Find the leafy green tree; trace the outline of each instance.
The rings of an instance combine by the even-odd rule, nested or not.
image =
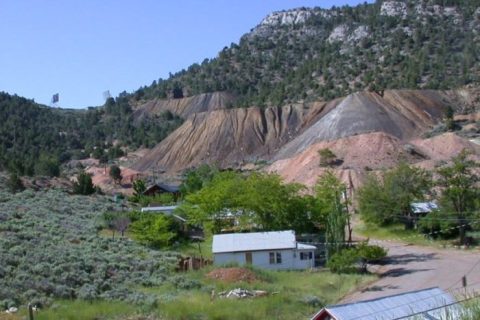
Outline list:
[[[146,190],[146,185],[144,180],[142,179],[138,179],[133,182],[134,197],[141,197]]]
[[[386,257],[387,253],[387,250],[379,246],[372,245],[368,245],[367,242],[362,242],[356,247],[345,248],[340,251],[335,253],[327,262],[327,266],[332,272],[339,273],[353,273],[359,271],[363,273],[367,272],[367,264],[373,262],[378,261]]]
[[[431,191],[432,182],[430,173],[422,169],[410,166],[402,162],[397,167],[386,172],[380,177],[374,175],[370,175],[363,187],[358,190],[358,199],[360,212],[364,217],[367,222],[372,222],[383,225],[395,222],[400,222],[404,223],[406,229],[411,229],[415,226],[416,218],[412,212],[411,203],[419,200],[423,200],[427,194]]]
[[[111,178],[116,182],[114,183],[120,184],[121,181],[123,177],[122,178],[121,169],[116,165],[111,165],[110,167],[109,174]]]
[[[123,156],[125,155],[124,151],[117,145],[113,146],[114,147],[109,148],[108,153],[108,158],[112,160]]]
[[[24,190],[25,188],[22,181],[15,171],[12,173],[11,173],[7,181],[7,188],[11,193],[15,193]]]
[[[56,177],[60,175],[60,165],[58,161],[55,157],[42,154],[38,160],[35,166],[35,173],[38,175],[53,177]]]
[[[234,214],[243,228],[251,228],[255,224],[258,229],[267,230],[293,229],[299,232],[307,232],[315,229],[311,215],[315,215],[314,202],[311,197],[301,195],[302,186],[297,184],[284,184],[278,175],[262,173],[253,173],[246,177],[236,172],[220,172],[214,176],[211,182],[195,193],[187,195],[181,208],[194,223],[205,223],[211,231],[218,232],[228,214]]]
[[[222,220],[222,214],[226,209],[237,210],[240,206],[238,196],[242,191],[242,186],[244,182],[241,176],[234,172],[220,172],[213,177],[211,182],[200,190],[185,197],[185,202],[179,209],[185,212],[194,224],[203,224],[209,229],[216,232],[221,230],[214,230],[214,226],[219,224],[218,220]]]
[[[209,183],[218,172],[218,170],[216,167],[204,164],[195,169],[190,170],[186,173],[185,177],[180,187],[181,193],[185,195],[199,191],[204,186]]]
[[[91,175],[83,171],[77,175],[77,180],[74,182],[73,187],[73,191],[75,194],[84,195],[89,195],[95,193],[95,188],[92,182],[92,178]]]
[[[479,177],[474,170],[479,166],[478,163],[468,158],[468,152],[464,151],[452,159],[453,164],[441,168],[437,170],[438,178],[436,182],[437,186],[441,188],[441,197],[440,202],[443,210],[454,215],[456,219],[456,225],[459,231],[460,239],[460,244],[466,244],[466,231],[469,227],[469,218],[473,216],[478,207],[478,198],[480,194],[478,185]]]
[[[332,171],[328,170],[318,180],[315,188],[316,192],[316,198],[319,209],[325,225],[325,240],[327,243],[327,259],[334,254],[338,252],[344,247],[346,238],[346,229],[348,218],[348,214],[346,204],[343,198],[344,192],[346,188],[344,184],[339,181]]]
[[[454,112],[453,108],[449,105],[446,110],[445,113],[445,125],[448,131],[453,131],[455,128],[454,116]]]
[[[162,214],[142,214],[139,219],[131,223],[129,228],[135,239],[141,243],[152,247],[159,248],[167,247],[172,244],[173,239],[177,238],[177,233],[175,229],[175,225],[170,217],[168,217]]]
[[[386,257],[388,252],[385,248],[378,246],[374,245],[370,245],[369,246],[367,242],[363,242],[356,248],[360,259],[361,265],[361,271],[366,273],[367,269],[367,264],[378,261]]]

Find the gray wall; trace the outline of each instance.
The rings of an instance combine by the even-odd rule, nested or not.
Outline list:
[[[286,250],[253,251],[252,252],[252,265],[260,268],[280,270],[291,269],[305,269],[314,267],[314,259],[308,260],[300,260],[300,252],[306,252],[304,253],[312,252],[312,258],[314,254],[313,250],[308,250],[288,249]],[[230,263],[237,263],[240,265],[246,264],[245,252],[237,252],[233,253],[214,253],[214,265],[224,265]],[[270,264],[269,256],[269,252],[280,252],[282,256],[282,264]]]

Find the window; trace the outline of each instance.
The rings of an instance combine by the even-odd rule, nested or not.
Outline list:
[[[270,252],[269,255],[269,260],[270,264],[275,264],[275,254],[274,252]]]
[[[310,260],[314,257],[313,256],[312,252],[300,252],[300,260]]]
[[[282,259],[281,252],[269,252],[269,263],[272,264],[280,264],[282,263]]]

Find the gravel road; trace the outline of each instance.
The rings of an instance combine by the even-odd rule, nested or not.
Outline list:
[[[388,249],[388,257],[383,265],[373,265],[371,271],[379,275],[380,279],[360,290],[345,297],[341,302],[350,302],[371,299],[410,291],[423,289],[437,286],[443,289],[448,289],[457,296],[466,293],[462,288],[462,277],[467,273],[467,292],[480,291],[480,251],[476,250],[446,249],[439,249],[393,242],[371,240],[370,243],[380,245]]]

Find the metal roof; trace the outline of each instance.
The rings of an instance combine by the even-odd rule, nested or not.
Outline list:
[[[167,184],[161,183],[156,183],[147,187],[144,193],[152,189],[153,188],[157,187],[160,189],[162,189],[167,192],[174,193],[179,192],[180,190],[180,185]]]
[[[315,250],[318,248],[315,246],[301,243],[297,243],[297,249],[302,250]]]
[[[216,253],[236,252],[249,251],[274,250],[296,248],[297,245],[294,231],[290,230],[286,231],[261,232],[251,233],[236,233],[213,235],[212,253]]]
[[[156,212],[163,213],[169,216],[171,215],[172,216],[178,220],[182,221],[183,222],[187,222],[187,220],[179,215],[173,214],[174,210],[178,207],[177,205],[173,205],[171,206],[163,206],[149,207],[145,207],[141,208],[141,212]]]
[[[141,212],[160,212],[171,213],[179,206],[175,205],[171,205],[173,206],[161,206],[147,207],[143,207],[141,208]]]
[[[413,213],[428,213],[438,209],[438,205],[434,202],[414,202],[416,203],[411,203],[411,206]]]
[[[456,302],[453,296],[436,287],[427,289],[416,291],[369,300],[346,304],[328,306],[323,309],[311,319],[315,319],[322,311],[326,311],[337,320],[390,320],[400,318],[404,319],[435,320],[440,320],[453,319],[460,314],[461,308],[457,305],[449,305]]]

